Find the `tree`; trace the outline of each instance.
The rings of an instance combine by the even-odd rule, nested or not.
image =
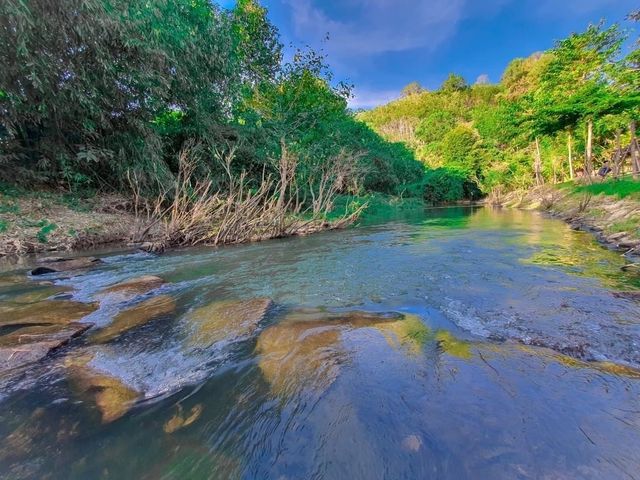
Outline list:
[[[462,76],[452,73],[451,72],[440,88],[441,92],[447,93],[466,90],[468,87],[466,80]]]
[[[403,88],[402,92],[402,96],[405,97],[411,96],[413,95],[417,95],[426,91],[418,82],[412,82]]]

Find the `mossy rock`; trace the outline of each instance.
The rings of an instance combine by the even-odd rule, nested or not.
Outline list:
[[[121,311],[113,320],[109,325],[97,331],[90,338],[93,343],[105,343],[117,338],[126,332],[160,318],[170,315],[175,312],[176,304],[174,298],[168,295],[160,295],[142,302],[128,309]]]
[[[165,282],[161,277],[148,275],[127,280],[113,285],[106,288],[97,294],[96,293],[96,298],[114,297],[120,300],[128,300],[147,293],[165,284]]]
[[[187,314],[185,318],[193,330],[188,342],[192,345],[205,348],[225,340],[233,340],[251,335],[257,330],[259,324],[265,317],[274,302],[267,298],[257,298],[249,300],[226,300],[218,301],[196,309]]]
[[[379,331],[391,347],[413,356],[420,352],[424,343],[429,336],[429,330],[418,317],[410,315],[357,312],[331,313],[321,310],[306,310],[291,313],[279,323],[264,330],[259,337],[256,349],[259,355],[259,367],[275,394],[281,396],[290,396],[305,388],[324,392],[339,376],[340,366],[348,357],[349,353],[342,342],[343,333],[357,329],[369,328]]]
[[[92,398],[101,415],[102,423],[109,423],[119,419],[127,413],[143,395],[117,378],[92,368],[90,364],[93,357],[89,355],[67,359],[67,364],[70,381],[74,389],[82,396],[87,396]]]
[[[35,303],[21,304],[19,303],[7,302],[0,304],[0,314],[3,318],[0,321],[0,327],[18,325],[41,324],[68,324],[79,320],[93,312],[97,309],[98,305],[94,303],[84,303],[62,300],[45,300]]]

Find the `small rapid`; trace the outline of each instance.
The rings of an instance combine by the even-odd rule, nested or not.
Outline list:
[[[558,478],[636,478],[640,464],[640,277],[621,271],[625,258],[598,245],[592,237],[533,212],[454,207],[427,211],[341,231],[216,249],[196,248],[155,255],[124,252],[93,253],[103,261],[90,269],[28,277],[29,264],[7,267],[0,275],[0,352],[13,349],[6,362],[16,360],[14,340],[74,326],[74,336],[54,351],[0,372],[0,478],[211,478],[215,479]]]

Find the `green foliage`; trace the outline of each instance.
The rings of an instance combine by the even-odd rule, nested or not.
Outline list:
[[[629,179],[622,179],[618,180],[612,179],[604,182],[596,183],[589,185],[581,185],[572,187],[572,191],[576,193],[588,193],[594,195],[605,194],[603,195],[615,196],[619,198],[625,198],[631,196],[637,197],[640,196],[640,181]]]
[[[256,0],[238,0],[231,11],[207,0],[71,0],[64,2],[8,0],[0,4],[0,64],[7,68],[0,68],[0,161],[3,165],[0,180],[65,188],[74,194],[97,189],[110,191],[130,189],[132,181],[143,194],[170,190],[178,173],[177,155],[187,142],[202,144],[196,178],[211,177],[214,187],[224,188],[226,175],[215,154],[235,149],[234,173],[246,172],[248,183],[258,184],[265,176],[278,174],[278,161],[285,149],[298,157],[298,184],[312,190],[323,164],[357,159],[357,166],[345,165],[344,189],[347,194],[367,189],[391,193],[402,191],[405,184],[420,181],[422,166],[405,146],[389,144],[371,129],[356,120],[346,107],[351,87],[334,81],[323,57],[312,51],[298,51],[290,63],[282,64],[282,49],[277,29],[269,22],[266,9]]]
[[[441,87],[440,91],[444,93],[449,93],[458,91],[462,91],[468,88],[468,85],[466,81],[462,76],[452,73],[448,77],[443,83]]]
[[[439,169],[430,170],[425,173],[424,182],[424,200],[433,204],[455,202],[464,199],[476,200],[480,198],[481,193],[475,184],[468,177],[465,171],[453,168],[437,168]]]
[[[0,220],[0,234],[5,232],[7,231],[9,227],[9,223],[7,220],[1,219]]]
[[[479,166],[478,145],[478,138],[476,132],[471,128],[463,124],[459,124],[448,132],[444,137],[442,143],[442,153],[444,161],[446,165],[465,173],[469,176],[476,175]]]
[[[402,95],[406,97],[407,96],[416,95],[424,92],[426,90],[417,82],[412,82],[404,87],[402,91]]]
[[[621,48],[626,39],[624,30],[618,25],[606,26],[601,23],[560,41],[553,49],[510,62],[499,85],[467,85],[463,78],[452,73],[437,92],[423,92],[406,97],[358,116],[388,140],[404,142],[428,168],[423,184],[426,200],[433,202],[471,198],[478,192],[465,186],[475,186],[485,193],[529,188],[537,182],[562,182],[570,177],[572,171],[591,170],[592,165],[585,160],[587,147],[587,126],[592,125],[594,134],[592,149],[595,166],[615,157],[618,142],[623,152],[632,143],[630,123],[640,120],[640,47],[640,40],[630,54],[623,56]],[[536,177],[534,170],[539,161],[540,178]],[[629,160],[621,169],[629,171]],[[629,19],[637,21],[637,15],[632,14]]]
[[[46,220],[42,220],[37,224],[40,228],[36,235],[36,237],[40,243],[48,243],[48,236],[59,227],[54,223],[50,222]]]

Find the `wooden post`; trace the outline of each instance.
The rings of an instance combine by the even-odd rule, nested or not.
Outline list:
[[[572,139],[572,133],[570,130],[568,133],[568,139],[567,143],[568,151],[569,166],[570,172],[570,179],[573,180],[575,175],[574,176],[573,160]]]
[[[614,156],[613,175],[616,179],[623,171],[622,153],[621,138],[621,131],[619,128],[616,132],[616,150]]]

